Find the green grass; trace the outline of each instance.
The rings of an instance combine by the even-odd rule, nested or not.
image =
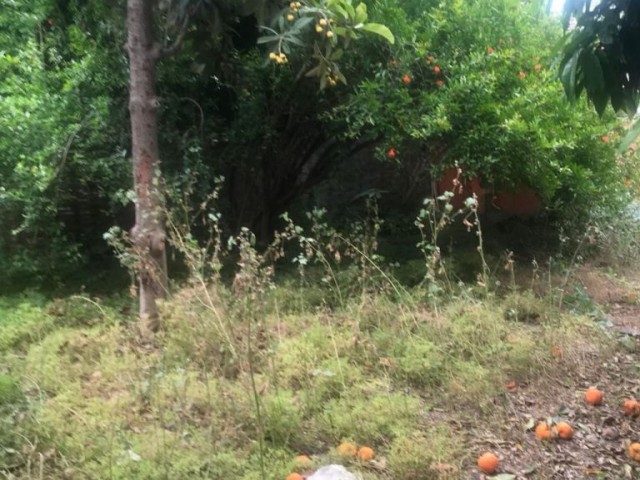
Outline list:
[[[46,302],[42,297],[34,295],[12,298],[0,297],[0,352],[5,352],[11,349],[18,349],[22,346],[41,339],[52,326],[51,318],[47,315],[44,306]]]
[[[265,291],[249,311],[220,286],[206,294],[196,288],[183,289],[162,306],[165,331],[155,338],[154,346],[140,345],[130,318],[121,315],[118,309],[79,297],[49,302],[5,299],[0,304],[4,314],[0,342],[8,370],[0,376],[0,404],[13,415],[13,432],[0,459],[16,478],[27,479],[36,464],[51,478],[98,479],[185,479],[236,478],[246,480],[261,479],[261,456],[269,479],[281,479],[297,468],[292,459],[297,454],[311,455],[316,466],[331,461],[345,462],[371,480],[456,478],[475,453],[463,448],[466,433],[451,427],[459,421],[478,421],[504,405],[504,381],[528,382],[540,376],[563,375],[574,368],[574,360],[601,335],[586,318],[567,314],[528,293],[477,301],[467,295],[440,304],[437,312],[420,305],[421,291],[409,302],[382,293],[351,296],[342,308],[327,309],[318,301],[319,289],[311,289],[309,300],[295,283]],[[335,448],[343,439],[373,447],[386,464],[383,469],[364,468],[356,461],[337,458]],[[556,359],[550,352],[555,345],[564,351],[563,359]],[[253,384],[259,401],[260,416],[255,400]]]

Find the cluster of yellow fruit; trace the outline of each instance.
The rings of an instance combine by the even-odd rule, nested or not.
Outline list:
[[[623,410],[624,414],[633,417],[640,417],[640,403],[634,399],[626,399],[623,404]],[[627,453],[629,457],[635,461],[640,462],[640,442],[636,442],[629,445]]]
[[[269,59],[279,64],[284,64],[288,63],[288,59],[286,55],[283,53],[279,53],[271,52],[269,55]]]
[[[295,19],[295,15],[302,6],[301,2],[291,2],[289,6],[290,6],[290,11],[288,15],[287,16],[287,20],[292,23]]]
[[[590,387],[585,393],[585,401],[592,405],[601,405],[603,401],[604,396],[603,392],[594,387]],[[630,416],[635,417],[640,416],[640,403],[634,399],[626,399],[623,403],[622,407],[624,414]]]
[[[327,36],[326,37],[330,39],[334,36],[334,31],[327,27],[332,23],[331,19],[320,18],[318,22],[315,27],[316,32],[319,33],[323,33]]]
[[[327,81],[330,86],[336,86],[337,84],[337,77],[334,77],[330,75],[327,76]]]
[[[540,440],[553,440],[558,439],[569,440],[573,438],[574,431],[572,426],[566,422],[552,422],[542,421],[537,424],[534,431],[536,437]],[[590,387],[585,391],[584,398],[586,403],[596,406],[602,404],[604,396],[603,392],[594,387]]]

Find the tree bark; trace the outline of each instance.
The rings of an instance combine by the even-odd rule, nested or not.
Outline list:
[[[166,251],[165,247],[166,237],[164,206],[164,201],[161,189],[161,175],[158,143],[156,81],[156,65],[161,51],[153,38],[153,0],[127,0],[127,44],[130,68],[130,89],[129,103],[132,137],[133,175],[135,194],[135,224],[131,233],[134,248],[139,260],[138,267],[140,306],[140,325],[143,332],[154,331],[159,328],[157,300],[166,296],[168,289]]]

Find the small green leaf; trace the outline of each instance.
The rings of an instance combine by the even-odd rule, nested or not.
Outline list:
[[[355,19],[356,13],[354,8],[351,3],[351,1],[344,1],[343,3],[344,7],[347,11],[349,15],[349,18],[353,20],[352,21]]]
[[[326,88],[328,80],[328,78],[326,75],[322,75],[320,78],[320,90],[324,90]]]
[[[305,75],[307,77],[319,76],[324,74],[324,69],[322,68],[323,66],[324,65],[320,64],[307,72]]]
[[[344,51],[341,49],[337,49],[336,51],[331,54],[330,59],[334,61],[336,61],[340,60],[343,56]]]
[[[561,81],[564,87],[567,98],[572,102],[574,102],[576,98],[576,73],[578,64],[578,60],[582,52],[582,48],[580,48],[565,62],[561,75]]]
[[[389,43],[394,44],[395,40],[394,36],[390,29],[384,25],[375,23],[369,23],[362,25],[361,29],[381,36],[386,39]]]
[[[581,57],[580,55],[579,65],[583,72],[584,80],[585,85],[589,93],[594,92],[600,92],[604,90],[605,85],[605,81],[602,68],[600,62],[591,50],[583,50]]]
[[[263,44],[272,42],[277,41],[281,38],[277,35],[272,35],[268,36],[259,37],[256,44]]]
[[[593,104],[599,116],[602,116],[607,106],[609,99],[609,94],[604,91],[596,91],[592,92],[589,92],[589,97]]]
[[[194,63],[196,62],[192,63],[190,67],[191,71],[198,74],[202,74],[206,66],[205,64],[201,63]]]
[[[285,39],[286,41],[294,44],[300,46],[305,46],[304,42],[302,41],[295,35],[287,34],[289,35],[285,35]]]
[[[346,34],[346,29],[345,27],[341,27],[337,26],[333,28],[333,29],[336,35],[343,36],[347,35]]]
[[[356,24],[363,23],[366,21],[368,15],[367,14],[367,9],[366,4],[362,3],[359,3],[355,10],[355,22]]]
[[[620,111],[624,111],[626,107],[625,96],[624,92],[620,88],[616,86],[610,91],[612,107],[613,107],[614,111],[618,112]]]
[[[298,30],[302,30],[302,29],[315,21],[314,18],[309,16],[310,17],[304,17],[300,18],[295,22],[294,26],[296,31]]]
[[[337,13],[338,13],[346,20],[350,19],[349,18],[349,15],[345,9],[338,5],[334,5],[333,7]]]

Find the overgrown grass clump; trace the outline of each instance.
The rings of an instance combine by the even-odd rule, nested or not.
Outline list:
[[[421,243],[422,268],[394,266],[396,273],[410,277],[403,285],[377,254],[376,217],[351,239],[318,222],[312,228],[316,241],[291,222],[262,255],[255,249],[253,236],[245,231],[235,239],[235,277],[224,279],[218,274],[223,264],[216,248],[211,259],[177,230],[172,232],[172,243],[190,261],[191,277],[160,306],[162,330],[152,337],[142,334],[130,314],[131,300],[115,299],[99,302],[84,295],[49,301],[1,301],[0,353],[6,360],[0,368],[0,406],[8,428],[1,432],[0,472],[13,479],[52,478],[77,479],[200,479],[281,480],[290,472],[304,469],[293,460],[298,453],[312,457],[314,467],[337,461],[360,473],[364,480],[419,479],[461,479],[478,452],[468,446],[468,425],[505,420],[508,415],[506,382],[524,385],[545,380],[579,378],[589,360],[605,354],[610,343],[589,317],[562,310],[556,297],[540,297],[518,290],[512,270],[512,286],[497,294],[485,256],[481,254],[475,284],[462,284],[440,255],[436,236]],[[353,458],[341,458],[335,447],[345,440],[376,449],[376,461],[366,465]],[[275,265],[291,243],[298,274],[275,277]],[[440,218],[434,203],[420,218],[437,230],[454,218]],[[466,215],[477,236],[482,238],[478,217],[473,210]]]
[[[532,294],[512,293],[506,297],[477,300],[467,295],[440,303],[436,310],[410,298],[371,292],[350,297],[341,309],[324,307],[316,301],[292,301],[303,293],[290,284],[262,292],[249,307],[219,284],[206,291],[194,286],[183,289],[162,306],[165,329],[151,343],[141,343],[132,324],[114,311],[79,301],[72,307],[55,302],[33,308],[19,307],[11,311],[27,319],[20,329],[42,320],[48,331],[34,335],[3,333],[5,353],[11,348],[7,372],[0,376],[0,405],[11,412],[14,432],[1,458],[1,470],[23,479],[37,466],[53,478],[96,479],[218,478],[261,479],[281,479],[296,468],[291,459],[297,454],[311,455],[317,466],[332,461],[345,462],[369,479],[415,478],[422,479],[456,478],[474,453],[463,447],[466,433],[453,425],[491,414],[504,403],[504,383],[512,380],[525,384],[542,375],[550,377],[579,369],[581,355],[600,354],[589,339],[601,335],[587,319],[566,314]],[[385,464],[378,468],[363,468],[353,460],[339,459],[334,449],[343,439],[374,447]],[[555,347],[564,353],[560,359],[551,353]],[[62,308],[66,322],[58,320]]]

